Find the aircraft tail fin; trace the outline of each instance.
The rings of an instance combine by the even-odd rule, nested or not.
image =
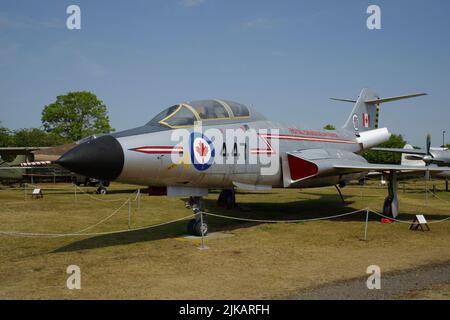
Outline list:
[[[343,128],[352,131],[359,132],[377,129],[379,122],[379,118],[380,104],[395,101],[427,95],[426,93],[420,93],[409,95],[386,98],[380,98],[377,94],[366,88],[364,88],[361,92],[357,100],[332,98],[331,100],[355,103],[353,109]]]
[[[19,166],[20,164],[28,161],[28,159],[27,155],[17,155],[13,161],[9,163],[9,166]]]

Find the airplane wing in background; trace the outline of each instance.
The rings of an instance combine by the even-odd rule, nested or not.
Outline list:
[[[355,163],[353,164],[349,163],[347,164],[343,163],[341,164],[335,164],[333,167],[339,172],[343,174],[353,173],[368,172],[385,172],[394,171],[402,173],[423,172],[437,172],[450,171],[450,167],[436,167],[432,166],[424,167],[413,166],[401,165],[394,165],[374,164],[366,163],[368,164]]]
[[[378,151],[387,152],[402,153],[418,155],[425,155],[428,153],[424,150],[420,149],[415,149],[397,148],[371,148],[371,150]]]
[[[49,149],[51,147],[0,147],[0,154],[3,155],[15,155],[28,154],[33,152],[33,151]]]

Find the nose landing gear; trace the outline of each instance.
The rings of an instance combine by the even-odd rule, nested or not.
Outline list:
[[[192,209],[194,213],[195,218],[189,221],[187,228],[188,233],[197,236],[206,236],[208,233],[208,226],[202,211],[202,201],[201,197],[191,197],[187,203],[186,202],[186,207]]]

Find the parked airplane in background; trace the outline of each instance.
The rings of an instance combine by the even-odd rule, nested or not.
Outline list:
[[[371,164],[356,153],[389,140],[390,134],[386,128],[378,128],[379,105],[383,103],[426,95],[418,94],[382,99],[368,89],[363,89],[357,100],[339,99],[335,100],[354,103],[353,109],[343,127],[334,131],[312,130],[289,126],[269,120],[255,110],[239,103],[223,100],[204,100],[181,103],[165,109],[144,126],[95,138],[78,145],[64,154],[56,163],[76,173],[101,179],[148,186],[149,193],[193,197],[197,202],[208,193],[208,189],[223,189],[218,201],[231,207],[235,204],[234,188],[258,190],[272,188],[307,188],[327,186],[345,186],[350,180],[359,179],[372,171],[383,172],[389,176],[389,194],[385,201],[384,213],[398,216],[397,173],[404,171],[426,171],[423,167]],[[207,226],[196,213],[196,219],[189,224],[190,232],[200,235],[207,232]],[[257,145],[241,137],[256,131]],[[444,171],[448,168],[429,168],[433,171]]]
[[[48,177],[52,175],[48,174],[33,174],[27,173],[27,169],[33,169],[38,168],[45,169],[52,166],[55,160],[59,159],[61,155],[68,151],[77,145],[77,143],[70,143],[53,147],[0,147],[0,155],[9,156],[16,156],[16,158],[11,162],[2,161],[0,157],[0,167],[5,170],[0,170],[0,181],[5,182],[12,182],[23,181],[26,176]],[[100,180],[80,175],[76,175],[70,172],[66,172],[59,176],[72,178],[74,185],[95,186],[98,194],[106,194],[109,181],[100,181]],[[80,140],[81,144],[84,140]]]
[[[449,166],[450,166],[450,151],[446,148],[435,148],[431,147],[431,135],[428,134],[426,141],[426,149],[415,149],[411,146],[406,144],[404,148],[372,148],[372,150],[398,153],[402,153],[404,157],[404,160],[417,161],[423,165]]]
[[[24,155],[17,155],[13,161],[9,162],[4,160],[0,157],[0,168],[10,168],[10,170],[0,170],[0,179],[1,183],[8,184],[12,183],[21,182],[26,173],[24,168],[18,167],[23,162],[27,161],[27,157]]]

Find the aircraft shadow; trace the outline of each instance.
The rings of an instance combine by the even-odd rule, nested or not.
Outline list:
[[[320,199],[301,200],[297,201],[278,203],[249,202],[238,205],[238,208],[229,210],[217,207],[215,199],[205,199],[204,203],[206,211],[216,214],[233,217],[261,220],[305,220],[321,218],[342,214],[358,210],[357,208],[352,207],[353,202],[347,202],[343,204],[339,197],[335,195],[328,195],[318,194]],[[151,229],[151,228],[140,230],[107,235],[94,236],[83,240],[79,240],[54,250],[53,252],[67,252],[92,249],[120,245],[150,241],[180,237],[187,234],[187,220],[183,220],[172,224]],[[206,218],[211,232],[223,231],[228,232],[238,229],[253,227],[265,223],[263,222],[249,222],[210,216]],[[341,222],[350,221],[363,223],[367,217],[364,211],[350,215],[331,219],[327,221]],[[402,213],[398,218],[404,220],[412,220],[416,213]],[[380,221],[381,217],[372,213],[368,216],[370,221]],[[426,215],[429,220],[442,219],[442,216],[436,215]],[[184,205],[184,198],[179,205]],[[239,202],[239,193],[236,198]]]

